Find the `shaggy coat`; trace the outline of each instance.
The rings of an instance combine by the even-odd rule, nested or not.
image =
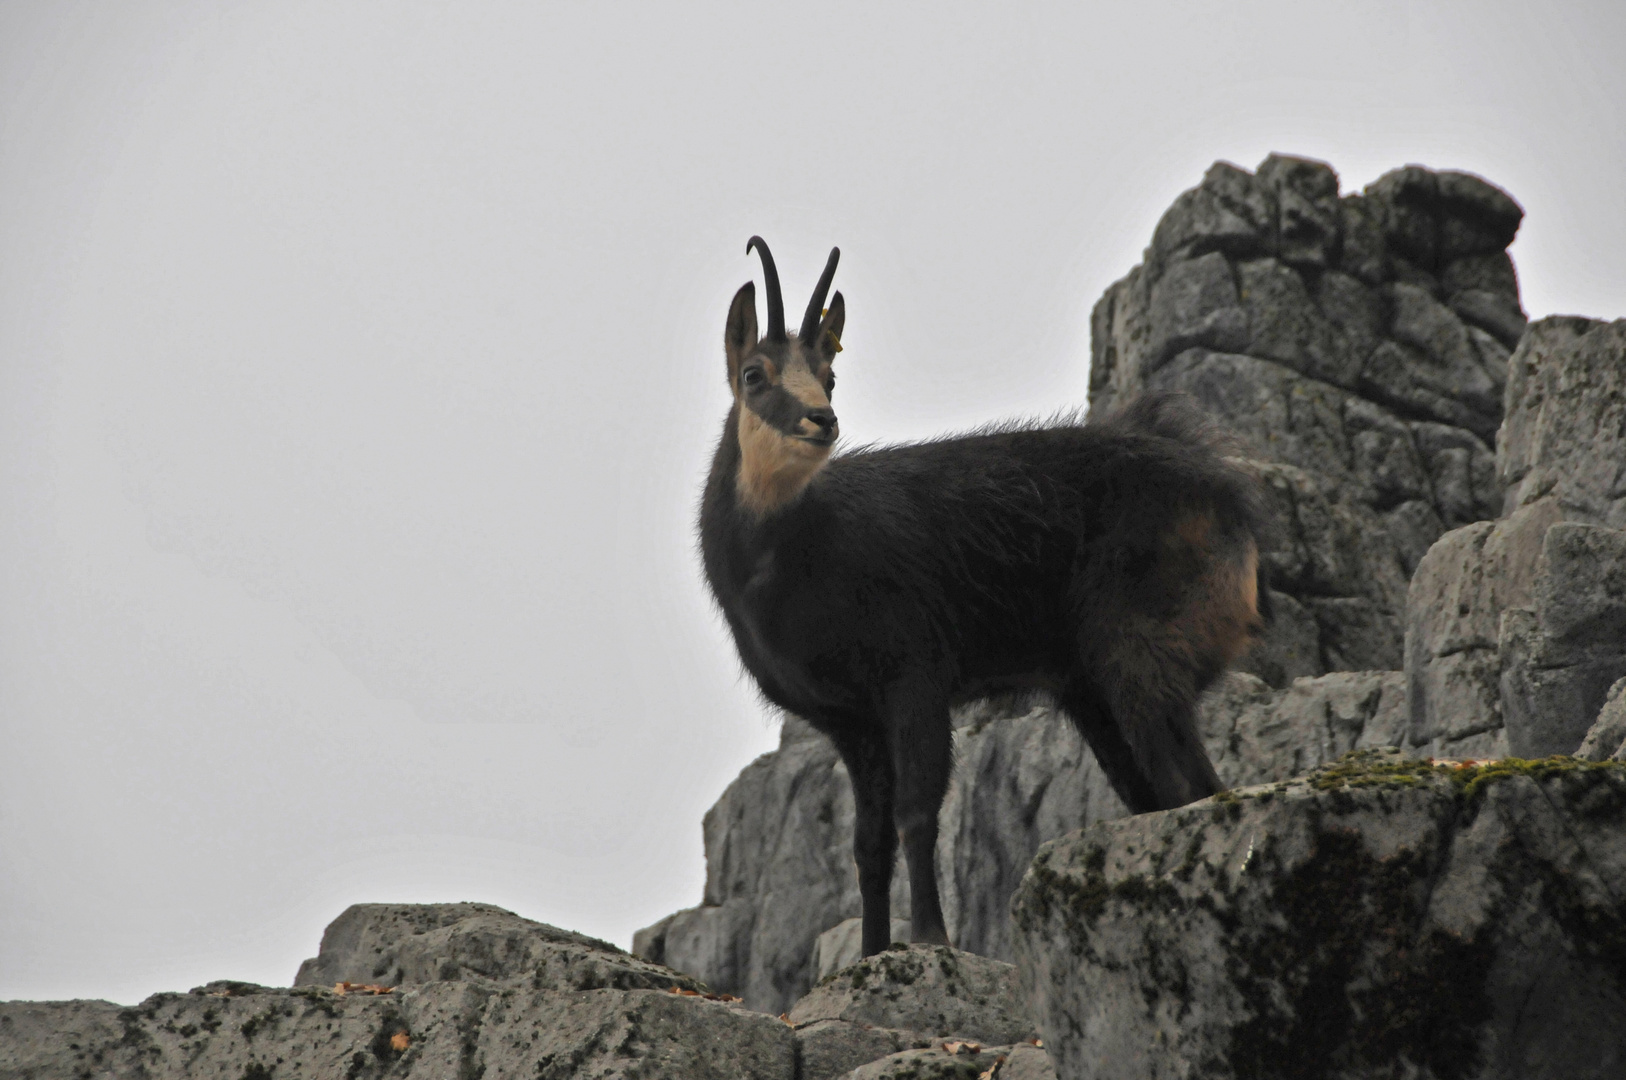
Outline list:
[[[922,443],[827,454],[835,432],[830,370],[844,315],[839,292],[822,324],[807,332],[824,294],[817,293],[801,336],[756,341],[754,293],[749,285],[737,295],[726,337],[734,398],[707,482],[699,521],[705,573],[746,667],[769,702],[805,718],[834,742],[850,772],[857,814],[855,853],[863,899],[865,956],[888,945],[890,879],[900,831],[910,872],[913,939],[947,943],[933,863],[938,813],[952,766],[950,706],[968,699],[1013,692],[1047,692],[1083,734],[1118,794],[1134,813],[1178,806],[1221,790],[1193,723],[1195,701],[1263,628],[1258,548],[1267,528],[1255,481],[1224,458],[1198,410],[1183,397],[1148,396],[1104,420],[1004,427]]]

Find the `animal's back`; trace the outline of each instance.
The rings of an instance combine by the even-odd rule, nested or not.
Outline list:
[[[1149,615],[1180,603],[1193,556],[1179,530],[1202,527],[1210,558],[1240,563],[1263,528],[1250,480],[1222,458],[1203,427],[1176,398],[1151,398],[1133,412],[1103,422],[994,430],[911,445],[862,450],[834,458],[807,491],[805,505],[783,515],[782,587],[794,591],[799,576],[817,591],[801,602],[819,605],[822,617],[791,635],[802,655],[824,654],[826,679],[872,680],[913,667],[948,683],[955,698],[1015,687],[1053,685],[1076,663],[1080,622],[1123,616],[1124,612],[1087,611],[1108,593]],[[778,608],[792,614],[800,605],[787,595]],[[809,633],[829,639],[821,649]]]

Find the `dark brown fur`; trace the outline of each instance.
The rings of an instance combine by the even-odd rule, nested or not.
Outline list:
[[[699,522],[707,577],[748,669],[768,700],[807,719],[832,739],[850,770],[857,814],[855,849],[864,908],[863,950],[870,955],[888,944],[890,872],[901,831],[910,875],[914,940],[947,943],[933,863],[938,813],[951,769],[950,706],[961,700],[1013,691],[1047,691],[1087,739],[1115,790],[1135,813],[1177,806],[1220,790],[1193,721],[1196,700],[1263,627],[1258,549],[1266,528],[1256,484],[1224,458],[1218,441],[1189,400],[1149,396],[1104,421],[996,428],[928,443],[829,454],[836,430],[831,365],[845,317],[839,292],[820,321],[818,292],[803,325],[810,338],[757,339],[754,287],[747,285],[735,296],[724,335],[733,400],[708,480]]]

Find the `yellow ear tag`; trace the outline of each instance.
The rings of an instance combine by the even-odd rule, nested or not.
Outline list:
[[[844,350],[840,342],[838,337],[833,330],[826,330],[826,333],[834,345],[836,353]],[[828,314],[829,308],[824,308],[821,313],[821,318]]]

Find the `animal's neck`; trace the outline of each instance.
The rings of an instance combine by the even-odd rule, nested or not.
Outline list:
[[[813,478],[824,465],[824,459],[801,453],[778,432],[736,403],[725,426],[724,438],[715,467],[727,468],[734,497],[743,512],[759,522],[785,510],[798,501]]]

